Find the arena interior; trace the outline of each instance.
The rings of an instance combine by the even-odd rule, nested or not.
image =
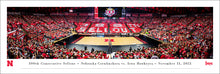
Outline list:
[[[7,7],[7,58],[10,59],[213,59],[213,7]]]

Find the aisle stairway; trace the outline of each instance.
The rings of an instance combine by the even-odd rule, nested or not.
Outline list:
[[[149,44],[148,43],[141,39],[137,37],[135,37],[135,38],[145,44]]]
[[[77,42],[83,38],[83,36],[80,37],[72,42],[70,43],[73,44]]]

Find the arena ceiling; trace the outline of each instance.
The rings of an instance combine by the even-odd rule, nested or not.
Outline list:
[[[194,14],[209,13],[213,13],[213,7],[126,7],[126,13],[148,13],[165,14],[173,15],[180,14]],[[73,10],[73,13],[93,13],[94,11],[94,7],[8,7],[7,11],[8,10],[10,12],[19,12],[36,13],[48,13],[65,12],[69,12],[69,10]]]

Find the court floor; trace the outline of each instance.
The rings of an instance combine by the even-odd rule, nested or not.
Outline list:
[[[109,45],[109,41],[113,42],[112,43],[112,45],[129,45],[144,44],[142,42],[133,37],[85,37],[83,38],[74,44],[92,45]]]

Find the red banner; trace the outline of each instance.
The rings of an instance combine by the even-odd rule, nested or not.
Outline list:
[[[129,29],[124,25],[126,24],[118,23],[114,23],[110,24],[110,33],[130,33]]]
[[[91,26],[88,31],[88,33],[108,33],[108,29],[107,31],[108,27],[109,26],[105,23],[96,23],[92,25]]]
[[[130,30],[134,33],[140,33],[141,32],[141,28],[139,27],[143,24],[136,24],[138,23],[135,24],[131,23],[127,23],[128,26]]]
[[[79,32],[85,32],[89,26],[91,24],[89,23],[80,23],[76,24],[77,26],[76,31]]]

